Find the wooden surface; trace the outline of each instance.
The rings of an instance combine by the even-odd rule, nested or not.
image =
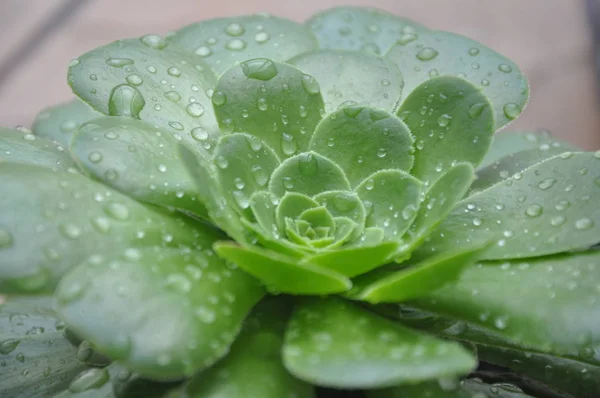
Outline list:
[[[451,0],[344,0],[314,0],[292,1],[257,0],[179,0],[163,1],[129,0],[0,0],[0,32],[2,39],[0,49],[0,125],[29,125],[38,111],[43,107],[69,99],[72,95],[66,83],[66,69],[69,61],[88,50],[119,38],[139,36],[148,33],[165,33],[182,25],[206,18],[252,13],[260,10],[299,21],[306,18],[317,10],[340,4],[375,6],[415,20],[428,26],[464,34],[478,40],[515,61],[523,70],[530,82],[532,94],[530,104],[519,120],[510,126],[511,130],[547,128],[556,135],[589,149],[600,149],[600,106],[597,96],[597,84],[593,60],[592,38],[586,13],[584,0]]]

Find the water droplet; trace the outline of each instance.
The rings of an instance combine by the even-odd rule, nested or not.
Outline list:
[[[260,32],[255,35],[255,41],[260,44],[267,42],[270,38],[270,36],[265,32]]]
[[[145,100],[136,88],[127,84],[122,84],[113,88],[110,94],[108,106],[110,116],[118,116],[131,117],[139,119],[139,114],[145,105]]]
[[[10,232],[4,228],[0,228],[0,249],[4,249],[9,248],[12,246],[13,242],[13,238]]]
[[[171,101],[175,102],[179,102],[177,101],[181,100],[181,95],[176,91],[169,91],[165,93],[164,96]]]
[[[475,119],[479,117],[483,112],[487,105],[486,103],[478,103],[471,105],[468,111],[468,114],[471,119]]]
[[[154,49],[160,50],[164,49],[167,45],[167,42],[159,35],[153,34],[149,34],[144,36],[139,40],[145,45]]]
[[[158,171],[163,173],[167,171],[167,167],[163,164],[159,164],[157,167]]]
[[[195,51],[195,54],[200,55],[198,56],[206,57],[212,54],[212,50],[208,47],[204,45],[200,45]]]
[[[506,64],[499,64],[498,67],[499,70],[504,73],[508,73],[512,72],[512,67]]]
[[[554,226],[558,226],[563,225],[566,220],[565,217],[561,216],[556,216],[551,219],[551,225]]]
[[[7,355],[14,351],[20,343],[20,340],[14,339],[10,339],[0,342],[0,354]]]
[[[503,108],[504,115],[509,119],[514,119],[521,113],[521,109],[519,105],[515,103],[507,103]]]
[[[370,178],[365,183],[365,189],[368,191],[370,191],[374,189],[375,184],[374,179]]]
[[[199,117],[203,115],[204,113],[204,107],[200,104],[196,102],[192,102],[186,107],[186,111],[190,116],[195,117]]]
[[[208,139],[209,135],[208,131],[200,127],[195,127],[197,128],[192,129],[191,133],[192,137],[193,138],[198,141],[204,141]]]
[[[320,93],[320,87],[317,81],[312,76],[307,74],[303,74],[301,78],[301,83],[305,91],[310,94],[316,94]]]
[[[241,24],[237,23],[230,23],[225,29],[225,31],[228,35],[233,36],[240,36],[245,32],[245,28]]]
[[[229,163],[227,159],[221,155],[220,155],[215,158],[215,162],[218,167],[224,170],[225,169],[228,167]]]
[[[292,135],[285,133],[282,134],[281,147],[282,151],[285,155],[290,156],[297,152],[297,143],[295,139]]]
[[[121,68],[125,66],[133,64],[135,62],[131,59],[127,58],[110,58],[106,60],[106,64],[110,66],[115,67]]]
[[[396,43],[400,45],[405,45],[417,39],[418,37],[416,34],[412,33],[404,33],[397,39]]]
[[[213,93],[212,97],[212,101],[215,106],[221,106],[227,103],[227,98],[226,94],[222,91],[217,91]]]
[[[184,126],[180,123],[175,121],[172,121],[167,124],[174,129],[179,131],[183,131],[184,130]]]
[[[385,158],[387,155],[387,150],[384,148],[379,148],[376,154],[378,158]]]
[[[156,67],[155,67],[151,65],[150,65],[145,69],[149,70],[147,71],[153,74],[157,73],[157,71]]]
[[[533,205],[528,206],[525,213],[526,213],[527,216],[532,217],[537,217],[541,215],[543,211],[543,207],[542,206],[537,204],[533,204]]]
[[[576,229],[581,230],[587,230],[591,229],[594,225],[593,221],[591,219],[587,218],[581,218],[575,222],[575,225]]]
[[[494,324],[496,328],[501,330],[506,329],[506,328],[508,325],[508,317],[506,316],[499,316],[495,318],[494,323]]]
[[[452,118],[450,115],[444,114],[438,118],[438,125],[441,127],[447,127],[450,123],[452,119]]]
[[[538,185],[539,188],[543,190],[546,190],[552,187],[556,182],[557,181],[553,178],[549,178],[542,180]]]
[[[191,281],[183,274],[176,273],[168,275],[165,281],[165,286],[172,289],[177,292],[182,294],[186,294],[190,292],[192,287]]]
[[[109,379],[109,375],[106,369],[100,368],[91,368],[79,374],[71,383],[69,387],[69,391],[73,393],[78,393],[87,391],[93,389],[97,389],[103,386]]]
[[[251,168],[251,171],[256,182],[259,186],[263,186],[267,184],[269,177],[265,171],[261,166],[257,165],[256,165]]]
[[[103,208],[105,213],[110,217],[118,221],[124,221],[128,220],[129,216],[129,209],[124,205],[120,203],[116,202],[108,202]]]
[[[132,85],[137,86],[143,84],[143,80],[139,75],[135,74],[131,74],[126,77],[126,81]]]
[[[428,61],[432,60],[437,57],[438,53],[438,51],[430,47],[425,47],[423,48],[417,52],[416,56],[419,60],[424,61]]]
[[[65,223],[67,224],[62,224],[59,226],[59,230],[62,235],[66,238],[74,240],[79,238],[80,237],[82,232],[80,228],[76,225],[71,223]]]
[[[195,314],[203,323],[207,324],[211,324],[216,320],[216,316],[215,312],[208,308],[204,306],[201,306],[196,309]]]
[[[227,42],[226,47],[228,49],[234,51],[240,51],[246,48],[246,42],[240,39],[235,38]]]
[[[473,47],[471,48],[470,48],[468,52],[469,54],[469,55],[473,56],[477,56],[479,54],[480,50],[478,48],[474,47]]]
[[[110,222],[107,218],[99,216],[100,217],[94,217],[91,221],[92,225],[97,232],[103,233],[107,233],[110,229]]]
[[[181,70],[176,67],[173,66],[168,68],[167,73],[171,76],[176,77],[180,77],[181,75]]]
[[[92,151],[88,156],[89,161],[95,164],[100,162],[101,160],[102,162],[103,157],[101,153],[96,151]]]
[[[241,67],[244,75],[249,78],[263,81],[267,81],[272,79],[277,76],[278,73],[277,68],[272,61],[267,59],[258,58],[256,59],[249,60],[241,63]]]

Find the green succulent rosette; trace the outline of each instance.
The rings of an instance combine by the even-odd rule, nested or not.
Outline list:
[[[546,397],[555,392],[590,398],[600,387],[598,269],[600,156],[571,146],[543,133],[496,133],[521,113],[529,98],[528,82],[514,63],[477,42],[374,9],[339,7],[321,12],[302,24],[265,14],[201,21],[164,36],[153,35],[118,41],[88,52],[70,63],[67,81],[78,98],[40,112],[31,129],[0,128],[0,291],[8,300],[0,308],[0,384],[0,391],[11,397],[298,397],[330,396],[334,390],[358,390],[370,397]],[[515,387],[476,380],[478,361],[495,364],[523,375]]]

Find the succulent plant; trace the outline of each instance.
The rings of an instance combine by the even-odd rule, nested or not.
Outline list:
[[[118,41],[89,52],[71,62],[67,79],[78,99],[42,111],[31,128],[0,129],[0,292],[8,296],[0,312],[0,389],[6,397],[307,397],[362,394],[369,397],[540,397],[593,397],[600,389],[600,254],[593,248],[600,240],[600,152],[585,152],[544,133],[495,133],[519,115],[530,97],[527,81],[514,63],[477,42],[455,34],[437,31],[379,10],[340,6],[320,13],[303,24],[263,14],[198,22],[172,33]],[[515,373],[514,385],[501,384],[484,369],[487,363]]]

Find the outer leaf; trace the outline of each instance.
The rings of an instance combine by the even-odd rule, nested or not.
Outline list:
[[[475,366],[475,360],[458,345],[442,341],[413,331],[339,299],[332,298],[304,302],[298,306],[292,317],[286,333],[283,355],[284,364],[291,373],[302,379],[318,385],[340,388],[373,388],[404,384],[410,384],[435,378],[450,377],[467,373]]]
[[[477,42],[457,34],[438,31],[425,31],[421,30],[396,42],[386,57],[396,62],[401,70],[412,71],[405,78],[404,93],[410,93],[423,82],[440,75],[458,76],[467,79],[480,90],[493,104],[495,118],[494,131],[504,126],[519,115],[525,106],[529,98],[529,89],[527,81],[515,64],[508,59]]]
[[[301,54],[287,61],[312,76],[320,83],[325,103],[325,109],[329,114],[342,105],[359,104],[392,111],[400,100],[403,84],[402,74],[395,63],[388,59],[371,54],[352,51],[328,50],[321,50]]]
[[[491,146],[483,161],[481,162],[480,167],[485,167],[499,160],[504,157],[517,152],[528,150],[537,149],[551,153],[560,148],[564,151],[571,151],[577,149],[570,144],[558,140],[551,136],[546,130],[542,132],[503,132],[494,135],[493,141]]]
[[[274,172],[269,183],[269,191],[278,197],[282,197],[287,192],[296,192],[310,196],[316,195],[323,192],[336,190],[349,191],[350,187],[349,183],[344,173],[337,164],[326,158],[314,152],[305,152],[285,160]]]
[[[457,283],[449,285],[414,303],[416,307],[426,309],[493,330],[504,338],[538,351],[576,356],[600,343],[600,318],[597,287],[600,280],[598,269],[600,251],[542,258],[536,260],[481,264],[465,270]]]
[[[334,161],[344,170],[353,188],[371,174],[384,169],[398,169],[409,172],[413,163],[413,140],[410,132],[406,125],[397,118],[384,111],[371,108],[355,107],[344,107],[321,121],[316,130],[310,143],[310,148]]]
[[[498,243],[484,254],[486,259],[516,258],[529,257],[557,253],[590,246],[600,241],[600,214],[596,209],[597,198],[600,193],[600,187],[597,183],[600,172],[600,156],[590,153],[568,153],[546,160],[508,178],[504,182],[464,199],[445,220],[423,249],[422,253],[438,252],[457,247],[472,247],[490,240]]]
[[[11,129],[0,127],[0,163],[8,162],[13,163],[35,165],[48,168],[56,171],[65,170],[76,166],[63,146],[58,143],[34,136],[29,130],[23,130]]]
[[[319,85],[313,77],[290,65],[262,58],[258,58],[246,61],[227,70],[218,80],[212,100],[217,118],[223,133],[246,132],[264,140],[283,159],[306,150],[311,135],[322,116],[324,105]]]
[[[399,241],[407,230],[415,218],[421,199],[422,184],[419,180],[399,170],[384,170],[375,173],[363,181],[355,190],[365,205],[367,213],[366,227],[377,227],[383,230],[387,240]]]
[[[0,365],[3,369],[0,373],[0,390],[4,397],[23,398],[47,397],[69,385],[71,379],[88,366],[78,359],[76,346],[71,343],[65,336],[64,323],[59,320],[50,309],[38,306],[34,303],[22,302],[15,298],[0,306]],[[46,301],[51,303],[52,297],[43,297]]]
[[[209,370],[195,377],[189,382],[177,393],[172,393],[168,398],[233,398],[246,397],[279,398],[286,397],[311,398],[315,396],[312,386],[292,377],[281,364],[280,353],[283,340],[283,333],[288,312],[285,308],[285,301],[281,300],[273,301],[271,300],[258,305],[246,322],[243,330],[233,346],[229,355],[223,360]]]
[[[183,218],[147,207],[103,185],[92,181],[79,174],[67,173],[56,173],[44,168],[28,165],[0,164],[0,180],[3,184],[3,193],[0,198],[0,291],[51,291],[64,273],[71,267],[87,258],[97,258],[109,252],[134,247],[157,246],[172,246],[203,247],[207,237],[222,236],[211,228],[206,226],[197,228]]]
[[[216,77],[211,68],[198,57],[171,46],[157,36],[150,35],[139,40],[135,39],[118,41],[91,51],[78,58],[69,68],[69,83],[76,94],[95,109],[107,115],[138,118],[179,136],[183,139],[191,143],[197,139],[205,142],[204,148],[210,150],[213,136],[218,132],[208,90],[214,88]]]
[[[271,293],[308,294],[314,295],[336,293],[348,290],[351,286],[351,282],[341,274],[309,264],[301,264],[298,259],[282,255],[276,252],[269,251],[255,247],[243,247],[227,242],[220,242],[215,245],[215,251],[223,258],[234,263],[248,273],[262,281]]]
[[[203,252],[175,249],[146,248],[141,250],[129,250],[102,261],[87,262],[74,269],[63,278],[56,292],[57,308],[62,317],[79,335],[92,342],[101,352],[123,363],[140,374],[161,380],[177,379],[208,367],[226,354],[250,308],[264,295],[264,291],[253,279],[242,272],[226,266],[209,248]]]
[[[73,100],[46,108],[37,115],[32,126],[33,133],[37,136],[56,141],[67,147],[69,146],[73,133],[85,122],[98,117],[102,115],[86,104],[78,99]]]
[[[374,8],[350,7],[334,7],[318,13],[306,22],[318,40],[321,48],[356,50],[377,54],[385,54],[388,50],[398,39],[422,30],[427,30],[423,26],[417,23]]]
[[[205,20],[185,27],[175,32],[168,39],[187,50],[198,55],[216,71],[219,75],[235,64],[249,59],[261,57],[269,58],[278,61],[284,61],[298,54],[316,49],[317,45],[314,37],[307,28],[293,21],[264,14]]]
[[[180,160],[178,149],[178,140],[168,132],[158,130],[151,125],[132,118],[116,117],[101,117],[85,124],[74,135],[71,147],[71,153],[80,166],[93,177],[102,181],[108,185],[141,201],[159,205],[181,209],[206,218],[206,210],[198,198],[198,187]]]
[[[433,182],[457,162],[469,162],[475,166],[481,162],[489,148],[494,130],[494,118],[491,104],[478,88],[461,78],[448,76],[434,78],[415,87],[400,107],[398,114],[408,127],[415,138],[414,164],[411,174],[426,182]]]
[[[262,143],[254,137],[244,134],[236,134],[221,137],[215,151],[216,176],[218,179],[223,193],[230,204],[243,211],[250,207],[250,198],[255,192],[265,189],[271,175],[280,163],[278,157],[272,149]]]
[[[464,269],[474,264],[486,247],[473,250],[444,253],[399,271],[391,271],[385,270],[365,275],[355,280],[353,289],[345,295],[351,298],[366,301],[374,304],[384,302],[401,302],[422,297],[449,283],[455,282]]]

